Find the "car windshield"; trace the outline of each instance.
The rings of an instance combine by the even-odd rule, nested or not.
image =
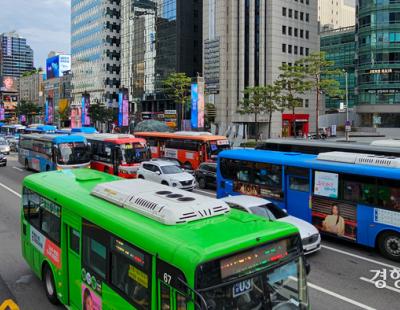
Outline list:
[[[5,140],[0,140],[0,145],[7,145],[7,141]]]
[[[140,144],[136,143],[126,143],[128,144],[123,144],[120,146],[122,158],[122,161],[127,164],[129,164],[140,163],[149,159],[149,153],[146,147],[144,147]]]
[[[86,143],[82,142],[71,142],[67,143],[62,143],[58,144],[58,150],[57,163],[61,165],[69,165],[89,163],[90,161],[90,153]]]
[[[251,213],[265,217],[269,219],[274,220],[286,217],[288,216],[285,212],[278,207],[271,203],[270,203],[262,205],[250,207]]]
[[[161,171],[162,169],[163,174],[175,174],[182,173],[183,171],[183,170],[175,165],[170,165],[166,166],[161,166]]]
[[[286,310],[299,309],[303,310],[308,308],[308,302],[306,280],[306,275],[302,257],[299,257],[293,260],[256,276],[207,290],[201,293],[208,305],[208,309],[215,310],[235,309],[240,310],[257,310],[261,309]]]

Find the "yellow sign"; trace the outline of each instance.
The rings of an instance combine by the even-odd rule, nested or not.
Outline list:
[[[19,310],[19,308],[17,304],[11,299],[6,299],[0,306],[0,310]]]
[[[68,108],[68,100],[66,99],[59,99],[59,113],[64,113],[67,108]]]
[[[128,276],[139,284],[146,288],[148,288],[148,277],[145,273],[131,265],[130,264],[129,269]]]

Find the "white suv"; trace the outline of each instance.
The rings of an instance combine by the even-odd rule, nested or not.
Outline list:
[[[167,161],[163,161],[150,161],[142,162],[139,168],[137,173],[139,178],[145,179],[151,181],[178,188],[186,190],[193,190],[196,184],[194,176],[184,171],[174,163]]]

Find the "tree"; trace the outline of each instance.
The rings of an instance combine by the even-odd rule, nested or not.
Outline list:
[[[28,124],[32,120],[32,116],[35,115],[40,114],[42,109],[41,107],[32,102],[29,102],[22,100],[17,106],[15,111],[17,116],[25,115],[26,117],[26,121]]]
[[[334,61],[326,60],[326,52],[315,52],[304,58],[299,60],[297,64],[302,66],[307,80],[307,86],[309,90],[314,90],[316,94],[316,133],[318,137],[319,126],[318,122],[320,102],[320,95],[324,94],[331,97],[338,97],[343,96],[343,92],[340,88],[340,84],[337,80],[329,78],[330,76],[344,74],[341,70],[334,68]]]
[[[279,68],[281,72],[275,84],[282,89],[282,107],[287,109],[291,111],[294,116],[295,112],[295,108],[302,106],[302,98],[299,96],[304,94],[310,87],[309,83],[305,79],[306,76],[304,71],[304,67],[297,64],[290,66],[288,64],[284,64]]]
[[[99,103],[94,103],[89,106],[89,108],[88,112],[93,123],[98,122],[102,123],[106,123],[113,120],[114,118],[114,114],[115,114],[112,108],[109,108]]]
[[[280,86],[281,85],[275,83],[275,84],[271,85],[267,85],[261,88],[261,93],[263,101],[263,106],[268,114],[268,138],[272,137],[271,136],[271,128],[272,116],[273,112],[280,111],[284,110],[283,109],[282,104],[282,98],[281,94],[282,90]]]
[[[182,129],[183,122],[184,118],[185,104],[189,101],[191,81],[191,78],[184,73],[171,73],[164,82],[164,85],[166,92],[171,99],[173,99],[176,104],[180,107],[181,113],[181,118],[180,129]]]

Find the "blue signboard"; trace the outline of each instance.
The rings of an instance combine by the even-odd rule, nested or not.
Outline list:
[[[198,128],[198,85],[197,83],[193,83],[191,86],[191,127],[194,128]]]

